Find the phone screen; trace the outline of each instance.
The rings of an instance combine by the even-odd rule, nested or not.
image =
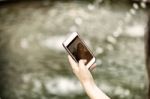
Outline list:
[[[86,64],[90,62],[89,61],[93,58],[93,56],[84,44],[78,36],[76,37],[75,37],[73,41],[67,46],[68,49],[76,60],[78,63],[80,59],[86,59],[87,60]]]

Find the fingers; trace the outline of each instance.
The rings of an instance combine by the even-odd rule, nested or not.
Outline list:
[[[68,57],[69,63],[70,63],[73,70],[74,71],[78,71],[79,69],[79,68],[83,70],[84,69],[86,68],[87,69],[85,65],[86,61],[87,60],[81,59],[79,62],[79,64],[74,61],[70,55],[68,55]],[[89,69],[91,72],[96,66],[96,64],[93,64]]]
[[[96,63],[95,63],[88,69],[91,71],[96,68]]]
[[[79,68],[85,68],[86,66],[85,67],[86,60],[81,59],[79,62]]]
[[[78,68],[78,64],[74,61],[70,55],[68,55],[68,57],[69,63],[70,63],[73,70],[77,70]]]

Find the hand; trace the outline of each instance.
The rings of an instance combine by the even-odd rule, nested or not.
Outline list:
[[[77,63],[73,60],[71,56],[68,55],[68,58],[74,73],[80,81],[82,84],[88,96],[92,99],[111,99],[106,95],[104,94],[106,93],[104,93],[97,87],[91,74],[87,67],[85,66],[86,60],[83,59],[78,62],[80,63]],[[95,64],[91,66],[91,70],[92,69],[97,66]]]
[[[85,67],[86,60],[83,59],[78,62],[80,63],[77,63],[73,60],[71,56],[68,55],[68,58],[74,73],[83,85],[88,83],[93,84],[94,82],[94,80],[90,72],[86,66]],[[97,66],[95,64],[91,66],[91,70]]]

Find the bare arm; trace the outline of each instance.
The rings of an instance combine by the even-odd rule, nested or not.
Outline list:
[[[92,76],[89,70],[88,71],[88,67],[87,69],[85,65],[86,60],[81,60],[80,59],[79,64],[74,61],[71,57],[72,56],[68,56],[68,58],[74,73],[80,81],[88,96],[92,99],[110,99],[107,95],[102,92],[96,85]],[[91,66],[93,67],[97,66],[95,65]]]

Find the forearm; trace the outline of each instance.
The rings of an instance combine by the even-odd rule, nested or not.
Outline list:
[[[92,99],[111,99],[106,95],[97,87],[95,83],[85,83],[83,84],[82,84],[88,96]]]
[[[96,85],[92,76],[90,72],[85,65],[86,61],[84,60],[80,60],[78,64],[70,57],[72,56],[68,56],[69,61],[75,74],[82,84],[88,96],[92,99],[111,99],[101,91]],[[94,66],[93,64],[92,66]]]

